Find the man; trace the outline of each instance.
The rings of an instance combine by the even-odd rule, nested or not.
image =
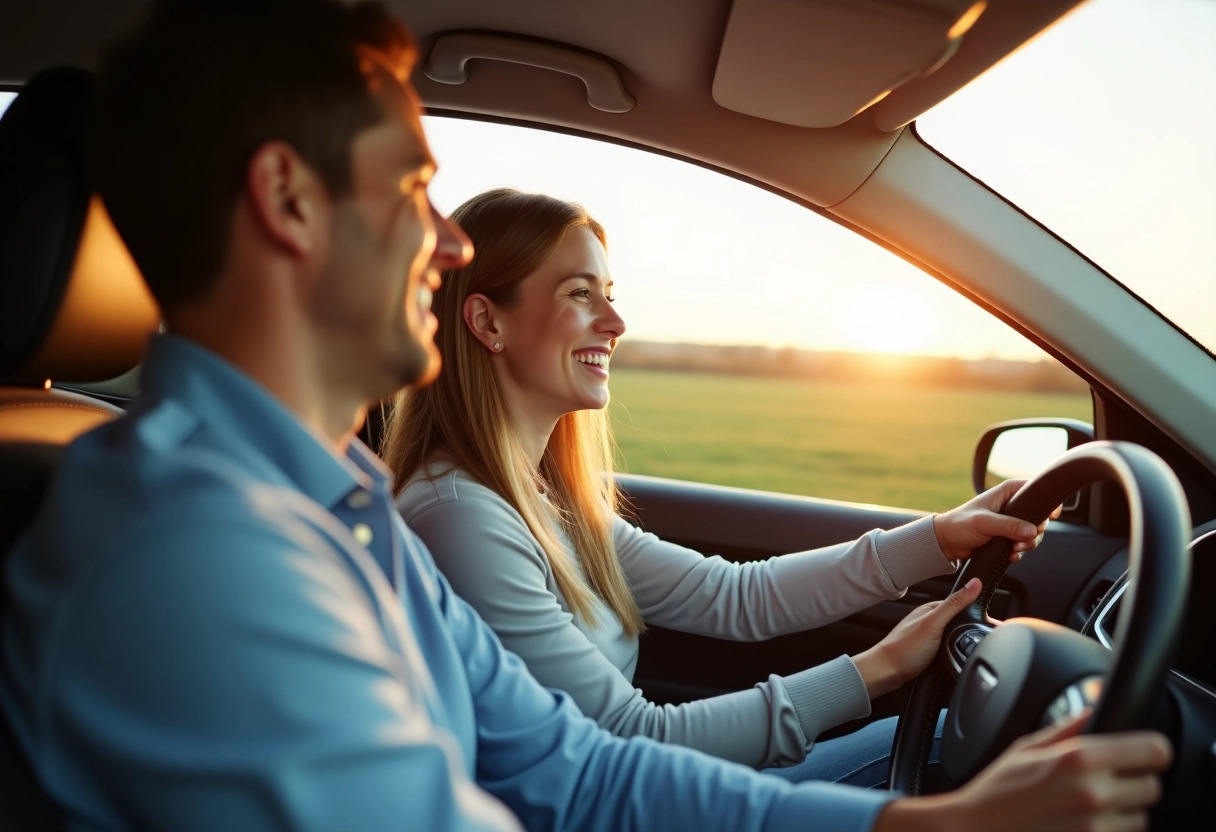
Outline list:
[[[1157,735],[1069,739],[1076,723],[1021,744],[957,794],[889,802],[888,795],[823,784],[798,786],[672,746],[611,737],[577,712],[566,698],[540,687],[448,586],[394,510],[385,470],[351,435],[366,403],[438,372],[428,297],[440,270],[467,262],[469,243],[429,202],[426,185],[434,170],[407,79],[414,55],[409,35],[379,7],[307,0],[159,3],[142,30],[103,66],[98,142],[102,196],[162,308],[168,334],[154,339],[145,363],[142,394],[126,418],[82,438],[67,451],[50,500],[16,550],[9,578],[20,648],[6,651],[3,704],[42,781],[78,828],[222,829],[603,830],[918,829],[967,824],[1038,828],[1037,821],[1138,823],[1169,749]],[[115,533],[105,542],[89,535],[102,522]]]

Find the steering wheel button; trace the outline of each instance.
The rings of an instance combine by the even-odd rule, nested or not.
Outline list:
[[[955,641],[954,646],[957,655],[961,660],[965,660],[969,656],[984,637],[984,633],[978,630],[971,630],[957,637]]]
[[[1060,694],[1048,707],[1040,723],[1040,728],[1049,725],[1059,724],[1069,718],[1071,710],[1070,704],[1066,694]]]
[[[980,696],[985,696],[993,690],[997,685],[997,677],[982,663],[976,668],[976,684],[977,690]]]

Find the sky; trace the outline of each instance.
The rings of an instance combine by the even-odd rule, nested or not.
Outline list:
[[[1206,346],[1216,352],[1216,0],[1097,0],[1084,4],[1013,56],[917,121],[923,138],[1059,234]]]
[[[502,184],[579,201],[606,227],[618,309],[629,325],[626,337],[647,340],[761,344],[819,349],[1034,359],[1043,354],[1021,336],[906,262],[812,212],[760,189],[685,163],[622,147],[521,128],[431,117],[425,123],[440,169],[431,191],[440,210],[449,211],[472,194]],[[1216,67],[1216,0],[1091,0],[917,122],[922,137],[1076,246],[1211,349],[1216,346]]]

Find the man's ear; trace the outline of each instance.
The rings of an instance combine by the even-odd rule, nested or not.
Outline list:
[[[493,302],[483,294],[475,293],[466,297],[462,309],[462,317],[465,324],[474,337],[493,353],[501,351],[504,339],[503,327]],[[495,344],[499,345],[496,349]]]
[[[324,211],[325,189],[318,176],[298,155],[290,145],[279,141],[272,141],[260,146],[251,157],[246,169],[246,193],[252,213],[264,233],[271,242],[295,257],[304,257],[314,252],[321,241],[320,221]]]

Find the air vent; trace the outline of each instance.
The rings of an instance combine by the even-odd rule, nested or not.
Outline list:
[[[1103,598],[1109,591],[1113,585],[1113,581],[1104,579],[1099,581],[1092,588],[1090,593],[1080,608],[1086,621],[1090,618]]]
[[[1108,648],[1112,648],[1119,619],[1120,603],[1123,596],[1129,585],[1127,582],[1123,582],[1103,601],[1095,612],[1094,623],[1094,634],[1098,641]]]

